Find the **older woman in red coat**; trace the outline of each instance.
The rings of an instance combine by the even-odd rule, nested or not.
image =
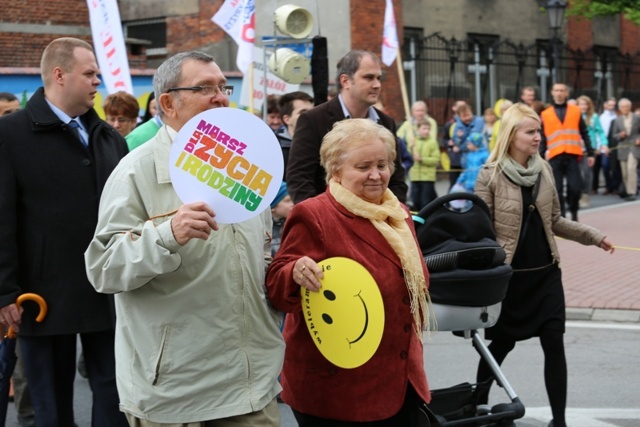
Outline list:
[[[409,213],[387,187],[394,165],[395,153],[395,139],[389,131],[367,119],[352,119],[340,122],[325,136],[321,148],[321,161],[327,173],[328,191],[295,206],[285,224],[281,246],[267,274],[268,296],[278,309],[288,312],[283,333],[287,344],[282,375],[282,399],[290,405],[300,426],[417,426],[418,404],[431,401],[423,364],[422,330],[428,320],[427,303],[428,273],[418,246]],[[317,263],[331,257],[345,257],[356,261],[365,267],[376,281],[383,299],[385,320],[380,345],[367,363],[352,369],[342,369],[324,358],[311,339],[301,309],[301,291],[317,292],[321,287],[322,272]]]

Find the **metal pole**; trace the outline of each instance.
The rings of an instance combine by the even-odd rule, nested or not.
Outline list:
[[[553,46],[554,71],[553,80],[552,80],[554,84],[559,82],[560,78],[559,69],[559,50],[558,48],[559,40],[557,36],[557,29],[554,29]]]
[[[606,70],[604,76],[606,80],[607,99],[614,97],[613,79],[611,69],[612,69],[611,65],[609,61],[607,61],[606,66]]]
[[[488,59],[490,64],[489,69],[489,78],[490,106],[493,107],[497,101],[495,88],[496,86],[495,77],[496,79],[496,72],[495,65],[493,61],[494,57],[493,56],[493,48],[489,46],[488,51]]]
[[[263,45],[263,100],[262,104],[263,114],[263,120],[266,124],[268,115],[267,110],[268,106],[267,105],[267,70],[268,66],[267,57],[267,48],[268,44],[265,42]],[[250,98],[252,105],[253,103],[253,94],[251,94]],[[275,22],[274,24],[274,39],[275,37]],[[251,106],[253,110],[253,105]]]
[[[481,104],[481,93],[480,70],[480,60],[479,45],[476,43],[474,46],[475,76],[475,81],[476,103],[476,115],[482,117]]]
[[[410,43],[411,65],[410,71],[411,71],[410,77],[411,75],[411,104],[417,100],[417,93],[416,70],[416,47],[415,38],[411,36]]]
[[[547,72],[540,72],[540,81],[541,101],[546,104],[548,95],[547,82],[549,71],[547,68],[546,53],[544,50],[541,50],[540,65],[541,70],[545,70]]]

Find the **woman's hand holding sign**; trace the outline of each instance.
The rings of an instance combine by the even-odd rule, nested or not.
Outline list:
[[[320,281],[317,279],[322,279],[324,276],[323,272],[316,262],[309,257],[303,256],[296,261],[293,270],[294,281],[301,286],[312,291],[316,292],[320,289],[321,285]]]
[[[219,228],[217,223],[214,219],[216,213],[205,202],[196,202],[182,205],[174,216],[171,221],[171,228],[175,239],[180,245],[184,245],[193,238],[206,240],[212,230],[217,231]]]

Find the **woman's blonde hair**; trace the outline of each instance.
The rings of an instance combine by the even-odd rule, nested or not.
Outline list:
[[[491,152],[486,163],[495,166],[492,178],[497,172],[501,171],[500,165],[506,157],[509,157],[509,149],[519,127],[525,119],[531,119],[541,124],[540,116],[531,108],[523,103],[516,103],[507,109],[502,117],[495,146]],[[547,168],[543,166],[542,170],[545,177],[550,179]],[[539,157],[538,161],[542,161],[541,155],[537,152],[533,155]]]
[[[324,136],[320,149],[320,160],[322,165],[326,171],[326,181],[328,184],[332,176],[338,172],[346,156],[348,150],[368,143],[375,139],[380,139],[384,144],[387,150],[390,171],[392,175],[395,169],[394,161],[396,158],[396,140],[393,134],[387,129],[369,119],[346,119],[338,122],[334,124],[333,129]]]
[[[586,113],[585,112],[586,118],[585,122],[586,122],[588,126],[591,122],[592,117],[595,112],[594,104],[593,103],[590,97],[586,96],[587,95],[583,95],[577,98],[577,100],[578,104],[581,100],[582,101],[586,103],[588,107]]]

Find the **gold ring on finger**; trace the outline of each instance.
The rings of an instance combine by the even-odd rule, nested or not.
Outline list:
[[[306,267],[307,269],[306,265],[303,265],[301,269],[301,273],[305,271]]]

